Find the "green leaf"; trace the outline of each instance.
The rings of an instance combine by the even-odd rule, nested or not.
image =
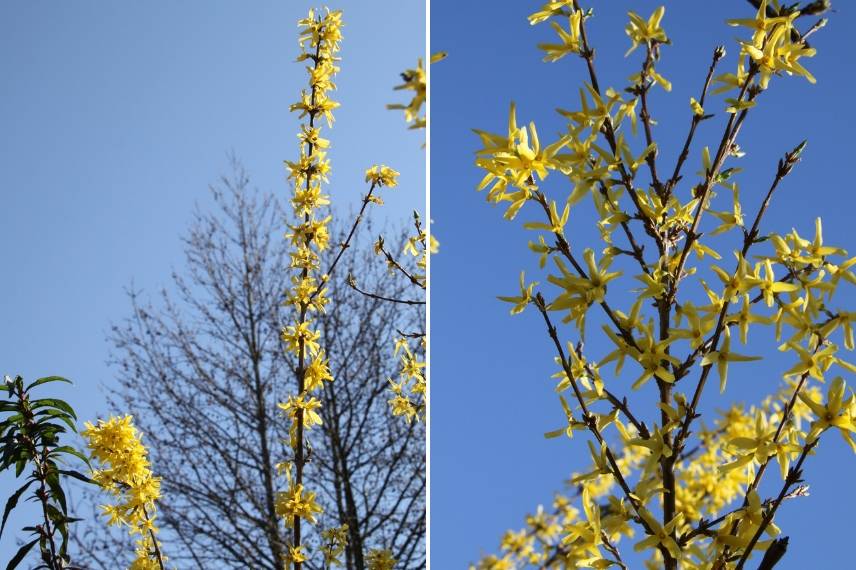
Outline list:
[[[55,418],[61,420],[67,425],[76,433],[77,431],[74,421],[67,413],[61,410],[51,409],[46,409],[35,414],[37,417],[42,416],[38,423],[40,423],[49,419],[50,418]]]
[[[74,478],[86,483],[95,484],[95,481],[91,478],[77,471],[73,470],[58,470],[63,475]]]
[[[79,451],[70,446],[61,446],[56,448],[52,450],[52,454],[62,453],[66,453],[75,456],[84,461],[87,466],[91,465],[90,464],[89,458]]]
[[[54,398],[45,398],[32,401],[31,405],[34,410],[41,407],[50,407],[62,410],[68,413],[72,418],[77,419],[76,414],[71,406],[62,400]]]
[[[43,440],[45,445],[52,445],[54,444],[50,441],[58,439],[58,434],[65,433],[66,431],[64,426],[47,422],[41,423],[37,421],[34,432]]]
[[[33,388],[42,384],[53,382],[63,382],[71,384],[73,383],[69,380],[59,376],[48,376],[36,380],[30,384],[26,387],[26,391],[29,391]]]
[[[39,540],[39,538],[37,538],[22,546],[8,564],[5,570],[12,570],[18,566],[32,548]]]
[[[2,524],[0,524],[0,535],[1,537],[9,515],[14,508],[16,507],[21,496],[31,484],[35,482],[35,479],[31,479],[11,495],[7,501],[2,519]]]
[[[65,520],[65,515],[54,505],[50,503],[46,503],[46,509],[48,516],[52,522],[57,523],[61,523]]]
[[[65,518],[62,524],[58,523],[56,527],[59,531],[62,536],[62,542],[60,546],[59,556],[63,558],[66,554],[68,545],[68,522],[70,522],[68,518]]]
[[[11,424],[20,424],[23,419],[23,415],[21,413],[17,413],[13,415],[6,418],[5,421],[10,423]]]
[[[8,438],[0,444],[0,471],[6,470],[12,465],[22,461],[26,462],[29,457],[29,450],[22,444],[12,441]],[[17,471],[16,476],[21,474]]]
[[[51,498],[60,505],[64,517],[67,513],[67,506],[65,494],[60,483],[59,474],[55,467],[47,473],[45,480],[51,492]]]

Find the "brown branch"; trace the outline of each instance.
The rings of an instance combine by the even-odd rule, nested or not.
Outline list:
[[[649,146],[655,143],[652,132],[652,118],[649,111],[647,96],[652,84],[649,80],[649,73],[653,66],[654,62],[658,55],[659,45],[657,42],[647,42],[646,47],[646,56],[643,62],[640,77],[640,83],[637,89],[641,104],[640,117],[642,121],[645,135],[646,143]],[[657,174],[656,157],[657,151],[648,153],[645,159],[649,169],[652,179],[652,185],[659,196],[664,197],[664,188]]]
[[[775,539],[767,549],[757,570],[772,570],[776,565],[785,555],[788,547],[789,537],[785,536],[785,537]]]
[[[628,570],[627,566],[624,562],[617,547],[609,538],[606,532],[602,530],[601,533],[601,539],[606,550],[612,554],[614,559],[613,561],[623,570]]]
[[[633,187],[633,179],[627,171],[623,162],[619,160],[618,166],[622,184],[626,189],[629,196],[636,208],[639,219],[643,222],[647,233],[655,240],[661,257],[664,251],[664,242],[653,221],[645,215],[638,197]],[[581,43],[580,56],[585,60],[592,86],[596,93],[601,94],[594,63],[594,52],[589,43],[585,23],[585,17],[580,21],[580,37]],[[608,115],[604,120],[602,131],[614,156],[618,154],[617,140],[611,119]],[[573,0],[575,10],[581,11],[579,0]]]
[[[153,529],[149,527],[149,535],[152,542],[153,551],[160,570],[165,570],[163,558],[156,536]],[[146,508],[144,506],[142,507],[144,518],[147,522],[151,522]]]
[[[640,267],[646,274],[650,276],[651,272],[644,258],[644,246],[640,246],[637,242],[631,230],[627,221],[622,220],[620,224],[628,240],[631,250],[629,253],[638,263]],[[618,206],[612,200],[608,193],[608,189],[603,181],[599,181],[599,185],[601,194],[608,204],[613,212],[620,213]]]
[[[325,275],[331,276],[344,253],[349,247],[356,231],[362,220],[366,209],[371,200],[372,194],[378,184],[373,181],[368,192],[364,197],[359,211],[353,222],[349,232],[344,242],[340,243],[340,248],[330,267],[326,270]],[[310,302],[320,292],[321,288],[319,284],[319,288],[314,291],[310,297]]]
[[[390,267],[395,269],[405,277],[413,284],[426,291],[427,287],[426,284],[415,275],[407,270],[393,257],[391,253],[384,248],[382,244],[378,248],[380,252],[384,255]]]
[[[782,181],[799,161],[801,153],[805,146],[805,141],[788,153],[779,162],[776,175],[755,217],[750,231],[744,234],[744,242],[740,257],[744,260],[750,248],[757,240],[761,221],[769,206],[774,192]],[[708,376],[712,368],[712,363],[704,366],[679,433],[675,440],[675,451],[679,453],[689,433],[690,426],[696,415],[696,411]],[[700,346],[707,346],[707,352],[715,351],[723,331],[727,313],[730,303],[730,299],[724,299],[715,329],[709,340]],[[740,261],[738,261],[738,267],[735,271],[735,276],[739,270]]]
[[[641,525],[649,535],[654,535],[653,531],[641,513],[645,507],[633,493],[622,474],[613,454],[597,426],[597,419],[590,411],[583,395],[578,385],[561,343],[555,326],[552,322],[547,311],[546,302],[541,294],[537,292],[534,303],[541,314],[547,327],[548,333],[554,344],[564,371],[569,380],[575,396],[583,413],[583,420],[602,448],[609,464],[613,476],[623,491],[625,496],[636,512]],[[660,544],[659,549],[664,556],[668,556],[668,550]]]
[[[399,299],[365,291],[358,287],[353,275],[349,274],[346,282],[348,286],[357,292],[367,297],[378,300],[395,303],[410,305],[425,305],[426,301],[405,299]]]

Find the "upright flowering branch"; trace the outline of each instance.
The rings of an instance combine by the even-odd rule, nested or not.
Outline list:
[[[284,464],[288,480],[288,489],[277,497],[276,511],[293,531],[285,563],[299,570],[308,557],[303,543],[302,520],[314,525],[316,515],[323,510],[315,501],[315,493],[304,488],[304,473],[310,449],[305,439],[305,431],[322,422],[318,410],[322,403],[310,394],[322,387],[324,382],[333,380],[325,355],[319,344],[320,333],[312,328],[311,312],[323,311],[326,301],[324,287],[329,275],[320,273],[319,254],[329,246],[328,223],[332,217],[320,213],[320,209],[330,203],[328,197],[322,193],[322,182],[326,182],[331,165],[325,155],[330,142],[321,137],[321,127],[317,123],[322,117],[331,128],[333,121],[332,111],[340,105],[328,96],[335,87],[333,79],[338,71],[336,63],[341,39],[342,12],[325,9],[321,15],[310,9],[308,17],[298,21],[301,53],[297,61],[308,61],[309,90],[301,92],[301,101],[290,106],[292,111],[299,111],[301,119],[308,117],[299,134],[299,159],[288,163],[289,178],[293,183],[292,207],[298,222],[290,228],[289,236],[292,245],[291,268],[297,272],[292,278],[292,287],[286,296],[286,304],[292,306],[296,313],[295,323],[284,328],[281,335],[287,349],[297,356],[297,392],[279,405],[290,420],[289,444],[293,452],[292,460]]]
[[[488,201],[510,203],[504,216],[511,221],[528,205],[537,218],[522,225],[540,234],[529,246],[543,268],[552,260],[544,289],[521,274],[520,294],[500,298],[513,304],[512,315],[534,305],[543,318],[556,353],[558,390],[567,425],[546,435],[553,438],[588,431],[592,465],[588,471],[571,475],[584,512],[569,506],[572,499],[559,495],[552,510],[528,517],[526,530],[504,536],[501,556],[484,557],[478,568],[494,570],[530,565],[547,568],[627,566],[619,550],[621,538],[644,532],[633,548],[649,554],[649,568],[710,570],[742,569],[757,550],[770,548],[760,567],[771,569],[786,553],[787,539],[763,540],[780,534],[773,518],[785,500],[806,495],[801,470],[825,431],[835,428],[856,451],[856,397],[840,376],[833,377],[825,399],[811,379],[824,382],[833,366],[853,374],[856,366],[841,357],[833,338],[839,335],[846,350],[854,349],[852,326],[856,314],[838,307],[832,298],[840,283],[856,283],[852,269],[856,263],[843,249],[825,244],[819,218],[813,239],[760,231],[775,194],[802,157],[805,141],[784,154],[747,227],[737,180],[740,168],[725,165],[744,156],[736,142],[742,127],[775,77],[794,74],[815,82],[800,60],[816,55],[805,40],[824,25],[823,19],[803,31],[797,24],[799,17],[827,10],[828,2],[786,6],[761,0],[754,18],[729,20],[729,25],[748,28],[752,36],[740,42],[736,73],[714,74],[726,51],[716,47],[698,99],[690,98],[691,127],[673,169],[661,169],[649,92],[656,86],[670,92],[672,84],[657,71],[661,48],[671,43],[662,26],[665,8],[658,8],[646,19],[632,12],[626,30],[633,50],[645,49],[641,68],[623,89],[604,88],[599,82],[587,22],[594,15],[576,0],[548,3],[529,18],[532,25],[550,20],[559,42],[539,44],[550,63],[575,54],[589,72],[576,110],[559,110],[567,122],[567,133],[543,146],[533,123],[519,127],[513,103],[505,134],[476,131],[483,142],[475,163],[486,172],[479,189],[488,188]],[[739,353],[732,345],[748,343],[749,330],[772,325],[780,351],[796,357],[797,363],[782,373],[785,382],[757,407],[733,406],[699,427],[700,403],[708,379],[715,373],[724,392],[731,364],[761,359]],[[700,123],[715,117],[708,95],[736,90],[736,96],[725,99],[724,129],[715,147],[701,149],[701,167],[696,182],[679,186]],[[603,249],[583,248],[580,256],[568,225],[575,205],[589,195],[593,199]],[[694,266],[690,260],[720,260],[712,238],[732,231],[743,235],[731,272],[713,264]],[[625,362],[638,366],[632,392],[656,386],[656,408],[645,414],[620,389]],[[612,349],[597,357],[584,347],[589,311],[596,304],[602,312],[602,329]],[[617,260],[626,256],[636,273],[631,307],[621,311],[613,295],[623,284]],[[778,463],[782,483],[775,497],[762,499],[759,484],[772,460]],[[572,187],[555,197],[544,181],[552,171],[565,175]],[[553,322],[550,312],[559,312],[574,328],[564,333]],[[642,153],[634,152],[629,141],[642,123]],[[724,209],[716,205],[720,187],[728,191]],[[645,245],[654,245],[659,256],[652,260],[643,253]],[[603,371],[614,362],[613,379]],[[623,235],[620,242],[612,236],[619,226]],[[577,336],[563,345],[562,334]]]
[[[330,142],[321,136],[320,118],[325,119],[328,127],[332,127],[333,119],[332,111],[340,105],[328,96],[335,87],[339,47],[342,37],[342,12],[325,9],[323,15],[311,10],[308,17],[299,21],[301,54],[297,61],[308,61],[309,89],[302,92],[300,102],[293,104],[291,110],[300,112],[300,118],[309,118],[301,127],[298,161],[286,163],[293,186],[292,207],[298,222],[290,227],[291,252],[292,286],[286,296],[286,304],[295,310],[295,323],[284,327],[281,335],[287,349],[297,356],[297,392],[279,405],[290,420],[289,445],[293,452],[293,459],[282,464],[288,480],[288,489],[278,495],[276,509],[293,531],[285,561],[287,566],[300,570],[309,556],[305,546],[302,520],[315,525],[317,515],[324,511],[316,501],[316,493],[306,489],[304,479],[306,466],[311,457],[311,447],[306,438],[305,431],[323,422],[319,411],[323,402],[310,394],[322,391],[325,382],[333,382],[328,360],[321,346],[320,333],[312,327],[311,313],[323,312],[327,303],[325,286],[348,250],[369,205],[384,203],[377,192],[382,187],[396,187],[399,173],[386,165],[375,165],[366,170],[365,179],[369,187],[348,233],[329,266],[321,269],[319,254],[331,246],[327,226],[332,216],[321,211],[331,203],[322,190],[322,183],[328,182],[330,163],[325,154]],[[360,566],[364,565],[364,554],[360,551],[358,530],[355,523],[322,532],[322,553],[327,564],[334,562],[345,544],[344,536],[352,539],[355,559]],[[349,276],[348,283],[354,283],[354,276]]]

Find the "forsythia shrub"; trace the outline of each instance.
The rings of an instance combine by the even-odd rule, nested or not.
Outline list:
[[[476,131],[482,142],[475,164],[486,172],[480,186],[492,203],[507,203],[506,220],[525,212],[524,227],[538,234],[529,245],[546,274],[546,287],[521,275],[520,294],[500,298],[513,304],[512,315],[532,306],[540,315],[555,351],[557,391],[568,422],[548,438],[587,433],[592,466],[572,477],[578,496],[558,496],[551,510],[540,508],[526,520],[526,528],[503,536],[500,553],[481,559],[478,569],[628,567],[620,552],[623,540],[647,555],[648,568],[742,569],[753,554],[763,552],[760,568],[773,568],[788,547],[773,519],[785,499],[806,495],[800,472],[822,437],[834,427],[856,452],[856,399],[840,374],[856,372],[856,367],[841,356],[841,348],[852,350],[855,314],[836,305],[836,288],[856,283],[852,268],[856,263],[844,250],[825,243],[819,218],[810,239],[796,233],[762,233],[762,220],[777,189],[800,160],[805,143],[784,154],[760,203],[750,216],[738,193],[738,168],[725,166],[744,157],[737,144],[739,131],[766,91],[787,75],[815,81],[803,63],[816,54],[806,40],[826,23],[824,19],[802,30],[801,19],[827,10],[828,2],[811,2],[805,9],[762,0],[754,17],[728,21],[748,34],[738,43],[739,59],[733,72],[715,74],[726,49],[716,48],[698,97],[689,100],[688,133],[674,168],[664,171],[653,135],[648,93],[672,85],[657,70],[662,48],[670,43],[663,25],[664,7],[645,18],[631,12],[626,31],[633,51],[643,52],[641,67],[620,90],[600,85],[586,23],[594,15],[576,0],[557,0],[529,16],[530,24],[549,22],[558,35],[557,42],[540,44],[549,63],[576,55],[589,73],[576,110],[560,110],[568,131],[550,143],[541,143],[534,123],[519,127],[513,103],[505,134]],[[755,406],[734,405],[701,423],[699,405],[712,375],[725,392],[730,368],[760,357],[742,354],[734,345],[747,343],[749,331],[771,326],[780,351],[794,359],[773,394]],[[574,244],[566,229],[576,204],[587,197],[593,200],[602,243],[599,251]],[[704,147],[697,179],[682,175],[700,123],[715,118],[712,109],[724,109],[725,129],[716,147]],[[631,391],[653,391],[657,401],[652,424],[621,390],[621,370],[631,370]],[[634,268],[635,300],[629,308],[618,308],[608,292],[631,288],[613,263],[618,257]],[[611,350],[597,356],[586,349],[587,318],[596,310]],[[729,269],[713,237],[732,232],[743,238]],[[571,185],[554,198],[541,186],[550,173],[566,176]],[[779,492],[770,498],[759,495],[761,478],[772,470],[780,477]],[[641,122],[644,151],[634,154],[629,143]],[[719,92],[731,93],[722,105],[708,97]],[[561,333],[554,314],[573,329]]]

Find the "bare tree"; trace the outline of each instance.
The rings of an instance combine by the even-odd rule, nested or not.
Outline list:
[[[112,328],[109,338],[117,384],[109,390],[112,409],[133,413],[148,445],[156,473],[163,477],[160,528],[170,562],[181,568],[281,569],[286,528],[275,512],[276,492],[285,486],[276,464],[288,459],[287,426],[275,407],[294,381],[296,363],[281,349],[280,328],[288,319],[282,304],[288,280],[284,214],[275,196],[251,190],[249,176],[235,160],[232,173],[212,189],[216,212],[197,210],[185,241],[186,267],[172,275],[173,287],[161,291],[157,302],[143,300],[139,292],[130,291],[131,316]],[[307,470],[326,512],[318,522],[321,529],[348,524],[349,545],[342,562],[350,569],[364,569],[363,552],[370,548],[390,548],[403,568],[425,567],[425,491],[424,424],[403,422],[387,413],[388,379],[396,374],[391,348],[398,330],[422,326],[421,307],[403,307],[353,293],[344,281],[344,270],[329,285],[328,313],[317,316],[335,380],[325,387],[321,438],[315,438]],[[368,259],[373,255],[359,238],[349,254],[350,271],[374,289],[396,296],[407,287],[399,277]],[[128,539],[92,526],[79,533],[76,541],[92,568],[116,568],[118,542]]]

